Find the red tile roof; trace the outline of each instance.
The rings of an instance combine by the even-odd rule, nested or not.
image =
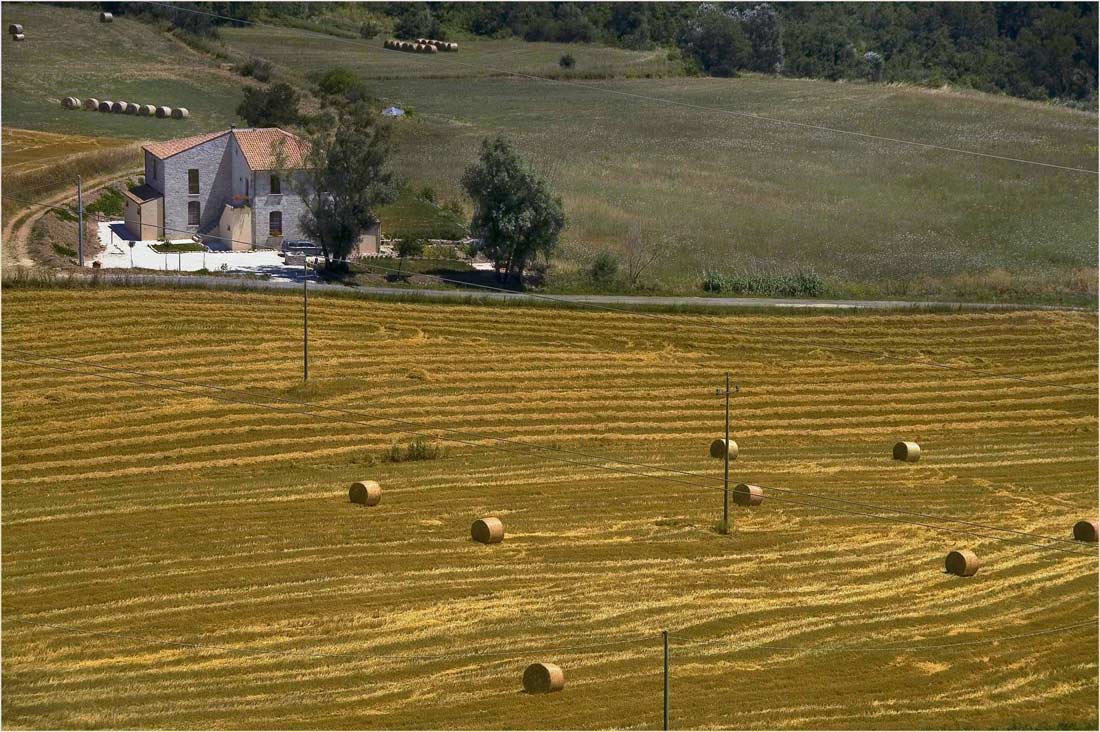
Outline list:
[[[221,131],[189,137],[143,145],[142,149],[148,152],[157,158],[164,159],[182,152],[226,134],[229,131]]]
[[[252,170],[271,170],[277,168],[276,151],[281,149],[284,157],[283,168],[303,168],[308,151],[308,145],[298,137],[279,128],[252,128],[250,129],[234,129],[233,133],[243,153],[248,164]]]
[[[252,170],[273,170],[276,166],[276,152],[281,148],[285,157],[284,165],[288,168],[299,168],[303,166],[308,152],[308,144],[296,136],[278,128],[249,128],[245,129],[234,129],[144,145],[143,149],[158,158],[165,159],[227,134],[233,134],[243,153],[247,163]]]

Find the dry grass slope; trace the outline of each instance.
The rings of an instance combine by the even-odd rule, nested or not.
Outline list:
[[[687,636],[729,636],[728,644],[673,647],[673,724],[680,728],[793,728],[1096,727],[1097,639],[1092,630],[931,651],[813,652],[813,645],[911,645],[973,641],[1088,620],[1097,612],[1096,560],[830,513],[778,501],[734,512],[731,535],[714,534],[721,492],[557,463],[545,457],[455,445],[442,460],[370,464],[393,443],[410,439],[385,416],[593,453],[721,476],[706,448],[721,424],[721,401],[712,395],[726,368],[736,375],[734,481],[801,489],[1068,537],[1075,521],[1097,512],[1096,404],[1091,395],[815,350],[782,342],[778,335],[888,351],[1088,387],[1097,383],[1096,317],[1073,313],[677,316],[673,321],[579,311],[314,299],[311,308],[311,385],[299,385],[299,299],[290,296],[189,291],[25,290],[3,291],[4,347],[70,356],[216,385],[361,410],[369,427],[216,402],[208,393],[179,394],[19,364],[3,360],[3,713],[6,727],[303,728],[652,728],[660,724],[660,628]],[[539,698],[520,694],[523,669],[534,660],[561,664],[570,683],[562,693]],[[962,544],[980,553],[983,570],[968,580],[943,574],[944,553]],[[489,548],[469,540],[470,521],[488,514],[505,521],[508,541]],[[347,502],[348,483],[365,477],[382,482],[386,500],[368,511]],[[161,645],[152,639],[348,657],[256,656]],[[652,640],[594,651],[549,654],[535,649],[628,638],[641,632]],[[916,465],[891,460],[890,448],[902,438],[919,441],[926,453]],[[89,634],[12,623],[17,618],[75,626]],[[459,659],[393,658],[456,653]]]

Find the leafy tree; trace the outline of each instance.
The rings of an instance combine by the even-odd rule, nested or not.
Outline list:
[[[433,38],[441,39],[444,35],[440,26],[426,3],[414,3],[403,7],[403,12],[396,22],[394,32],[397,37],[402,39]]]
[[[500,279],[520,281],[528,259],[540,254],[547,258],[556,247],[565,219],[561,200],[552,194],[547,184],[504,138],[484,139],[479,161],[465,170],[461,183],[475,206],[470,228],[472,235],[481,239],[474,249],[494,262]]]
[[[736,18],[711,4],[702,4],[689,25],[684,38],[685,51],[698,62],[703,70],[715,76],[735,76],[738,70],[748,66],[752,52],[752,47]]]
[[[747,66],[753,70],[768,73],[779,73],[783,70],[784,54],[782,35],[782,27],[779,16],[771,5],[764,3],[736,13],[735,17],[739,20],[741,27],[753,50]]]
[[[359,29],[359,34],[362,39],[372,39],[376,37],[382,32],[383,28],[382,24],[377,20],[373,18],[369,18],[362,23]]]
[[[293,125],[300,121],[299,103],[300,97],[297,91],[287,83],[281,82],[266,88],[245,87],[244,98],[236,110],[238,115],[251,127],[269,127]]]
[[[321,247],[328,267],[333,267],[333,262],[346,260],[365,229],[377,222],[376,208],[397,199],[397,188],[393,174],[388,167],[390,152],[389,127],[379,124],[377,117],[365,104],[349,106],[326,118],[308,138],[309,150],[298,191],[302,197],[305,210],[301,219],[303,231]]]
[[[868,78],[872,81],[877,82],[883,81],[884,75],[884,60],[881,54],[869,50],[863,57],[866,64]]]

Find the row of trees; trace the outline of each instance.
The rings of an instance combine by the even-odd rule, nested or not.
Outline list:
[[[465,2],[402,3],[214,2],[185,3],[180,6],[212,14],[186,13],[161,4],[101,2],[110,11],[140,14],[195,34],[214,34],[218,25],[248,20],[312,21],[321,29],[358,16],[362,34],[370,38],[388,24],[399,37],[446,37],[449,31],[496,37],[519,37],[530,41],[601,42],[637,49],[676,47],[690,66],[715,75],[751,70],[825,79],[873,78],[934,85],[949,83],[1035,99],[1054,98],[1095,102],[1098,73],[1097,4],[1092,2],[903,2],[707,3],[685,2],[556,2],[534,3]]]

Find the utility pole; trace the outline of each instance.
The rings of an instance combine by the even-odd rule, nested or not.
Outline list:
[[[669,631],[666,629],[662,631],[664,655],[664,659],[663,666],[664,670],[663,701],[663,730],[670,730],[669,711]]]
[[[84,237],[83,216],[82,189],[82,178],[78,174],[77,178],[78,200],[78,260],[80,268],[84,266],[83,241]]]
[[[725,402],[725,434],[724,449],[723,508],[723,525],[728,533],[729,521],[729,457],[730,435],[730,394],[740,390],[738,385],[731,392],[730,379],[730,372],[727,371],[725,377],[725,388],[724,392]],[[716,395],[723,395],[722,390],[716,390]]]
[[[303,359],[303,381],[308,383],[308,257],[303,254]]]

